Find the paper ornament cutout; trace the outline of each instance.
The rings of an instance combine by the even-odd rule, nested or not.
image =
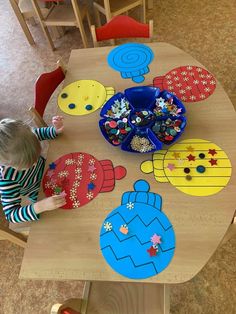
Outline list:
[[[72,83],[66,86],[58,96],[58,105],[62,111],[68,114],[73,115],[84,115],[89,114],[95,111],[101,107],[108,99],[114,95],[115,91],[113,87],[106,87],[99,82],[94,80],[80,80]]]
[[[162,150],[153,154],[153,161],[144,161],[141,165],[142,172],[147,173],[154,172],[155,179],[159,182],[169,182],[179,190],[187,194],[197,196],[206,196],[215,194],[222,190],[228,183],[230,179],[232,171],[231,163],[226,154],[220,147],[210,141],[199,139],[189,139],[176,143],[167,150]],[[175,169],[169,169],[168,165],[171,163],[175,165]]]
[[[153,79],[153,86],[160,88],[161,90],[164,89],[169,91],[175,95],[181,100],[185,102],[197,102],[202,101],[208,98],[214,91],[216,87],[216,80],[212,74],[206,70],[200,67],[194,66],[182,66],[173,69],[163,76],[159,76]]]
[[[93,200],[99,193],[112,191],[115,186],[115,181],[123,178],[126,174],[126,169],[122,166],[113,167],[112,161],[106,160],[99,161],[93,156],[87,153],[79,152],[64,155],[54,162],[56,166],[52,173],[52,169],[49,168],[46,172],[43,178],[43,186],[44,192],[47,197],[57,194],[65,195],[66,205],[62,208],[67,209],[77,208],[82,206]]]
[[[112,211],[107,217],[102,225],[100,233],[100,243],[101,251],[105,259],[112,269],[124,276],[133,279],[144,279],[156,275],[165,269],[170,262],[174,254],[175,246],[175,236],[173,228],[166,215],[161,211],[162,203],[161,195],[149,192],[150,186],[145,180],[139,180],[134,183],[134,192],[125,192],[122,197],[121,205]],[[155,234],[160,237],[158,243],[153,244],[152,238]],[[152,247],[156,254],[150,256],[148,251]],[[107,222],[112,225],[112,229],[108,230],[103,226],[107,226]],[[126,234],[124,231],[124,226],[129,230]],[[133,203],[132,210],[128,209],[132,206],[126,206]]]
[[[144,75],[148,73],[149,69],[148,65],[153,61],[154,55],[153,51],[146,45],[137,43],[126,43],[115,48],[110,52],[107,59],[109,66],[115,70],[120,72],[122,78],[126,79],[131,78],[133,82],[137,83],[141,83],[145,80]]]

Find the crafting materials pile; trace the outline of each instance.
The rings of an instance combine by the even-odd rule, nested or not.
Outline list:
[[[141,87],[135,87],[127,89],[122,93],[118,93],[108,100],[102,109],[100,115],[103,118],[98,122],[103,135],[108,142],[115,146],[121,146],[121,149],[130,152],[144,153],[151,152],[161,149],[164,144],[170,145],[179,138],[183,132],[186,124],[186,118],[182,115],[186,112],[184,107],[177,97],[166,91],[160,92],[159,88],[145,86]]]

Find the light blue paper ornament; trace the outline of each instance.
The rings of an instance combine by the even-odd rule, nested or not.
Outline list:
[[[134,192],[125,192],[122,197],[121,205],[112,211],[105,220],[102,226],[100,234],[100,245],[103,256],[112,269],[122,275],[132,279],[144,279],[156,275],[165,269],[170,262],[174,254],[175,246],[175,235],[172,225],[165,214],[161,210],[162,200],[160,195],[149,192],[150,186],[145,180],[137,180],[134,185]],[[158,235],[161,239],[161,243],[153,243],[151,239],[154,235]],[[151,256],[148,251],[150,249],[157,253]],[[127,230],[126,234],[123,230]]]
[[[153,51],[147,46],[143,44],[135,43],[128,43],[119,46],[113,49],[109,54],[107,59],[109,66],[121,73],[121,77],[125,79],[130,78],[136,83],[141,83],[145,80],[144,75],[150,71],[148,66],[152,61],[154,57]]]

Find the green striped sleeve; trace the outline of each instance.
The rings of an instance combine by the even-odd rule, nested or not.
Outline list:
[[[45,140],[51,139],[55,139],[57,136],[56,130],[55,127],[45,127],[43,128],[33,128],[33,131],[36,135],[40,141]]]

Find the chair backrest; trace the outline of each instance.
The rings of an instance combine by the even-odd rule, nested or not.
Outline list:
[[[37,111],[41,117],[43,116],[45,109],[50,98],[53,93],[60,83],[64,80],[65,76],[63,69],[59,66],[57,69],[51,72],[47,73],[43,73],[37,80],[35,84],[35,99],[34,106]]]
[[[152,38],[153,32],[153,22],[151,19],[148,24],[141,23],[128,16],[120,15],[113,18],[107,23],[101,27],[97,28],[93,25],[91,29],[94,45],[97,46],[97,42],[105,40],[125,38]]]

